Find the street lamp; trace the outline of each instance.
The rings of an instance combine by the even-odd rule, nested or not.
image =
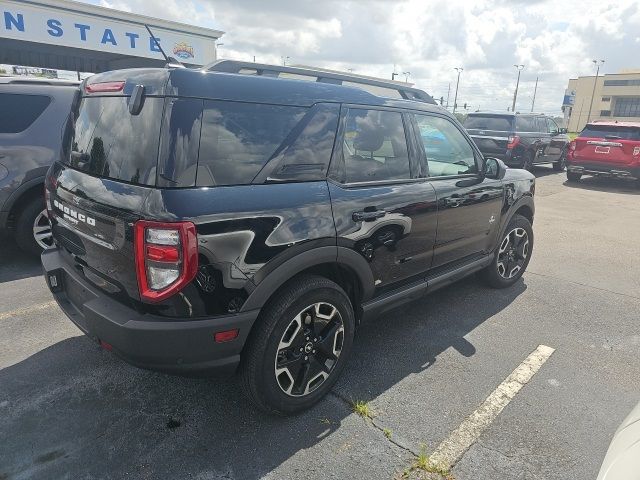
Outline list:
[[[284,66],[286,66],[287,60],[291,59],[290,58],[290,56],[281,56],[282,64]]]
[[[596,86],[598,78],[600,66],[602,66],[605,62],[605,60],[592,60],[592,61],[597,68],[596,72],[596,76],[595,76],[591,100],[587,117],[587,122],[585,123],[589,123],[595,94]]]
[[[404,72],[401,74],[405,75],[405,83],[408,83],[408,78],[411,73],[412,72]]]
[[[520,76],[521,72],[524,68],[525,66],[521,64],[515,64],[517,65],[513,65],[517,68],[518,72],[517,81],[514,93],[512,108],[512,112],[515,112],[516,103],[518,91]]]
[[[455,113],[457,105],[457,98],[459,85],[460,75],[464,68],[460,67],[453,67],[455,68],[453,69],[457,71],[457,79],[453,108],[453,113]]]

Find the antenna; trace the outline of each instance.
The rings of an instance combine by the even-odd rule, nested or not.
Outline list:
[[[163,49],[148,25],[144,24],[145,27],[148,32],[161,53],[167,62],[167,66],[180,67],[185,68],[185,66],[178,60],[173,57],[167,56]]]

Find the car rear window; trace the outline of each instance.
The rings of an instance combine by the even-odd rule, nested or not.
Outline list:
[[[531,116],[516,116],[516,131],[521,132],[538,132],[538,125],[535,117]]]
[[[206,101],[204,107],[196,183],[197,186],[209,186],[250,184],[266,163],[280,153],[284,147],[283,142],[308,111],[306,107],[271,105],[221,101]]]
[[[40,95],[8,94],[4,93],[0,95],[0,112],[4,112],[0,115],[0,133],[19,133],[30,127],[35,121],[45,110],[52,100],[49,96]]]
[[[85,98],[81,102],[76,118],[74,131],[71,142],[71,151],[67,162],[71,167],[93,175],[140,185],[155,185],[159,137],[164,102],[162,98],[147,97],[141,111],[137,116],[129,113],[127,97],[110,96]]]
[[[511,131],[513,128],[513,116],[481,115],[469,115],[464,122],[464,127],[467,129],[476,129],[498,131]]]
[[[611,125],[587,125],[582,131],[579,136],[582,137],[609,138],[614,138],[626,140],[640,140],[640,127],[617,126]]]

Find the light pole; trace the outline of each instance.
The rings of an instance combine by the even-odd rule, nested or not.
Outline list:
[[[535,112],[534,111],[535,102],[537,91],[538,81],[538,77],[536,77],[536,80],[534,90],[533,98],[532,102],[531,113]]]
[[[286,61],[290,59],[290,56],[281,56],[282,61],[282,65],[285,66],[286,66]]]
[[[403,72],[403,75],[405,75],[405,83],[408,83],[408,78],[411,73],[412,72]]]
[[[514,93],[512,108],[512,112],[515,112],[516,103],[518,90],[521,71],[523,70],[525,66],[521,64],[515,64],[517,65],[513,65],[517,68],[518,72],[517,81]]]
[[[455,94],[454,96],[453,113],[455,113],[457,105],[457,98],[459,85],[460,75],[464,68],[460,67],[456,67],[453,69],[457,71],[457,80]]]
[[[593,87],[592,96],[587,117],[587,122],[585,123],[589,123],[593,104],[598,77],[599,73],[600,66],[604,64],[606,60],[592,60],[592,61],[597,68]]]

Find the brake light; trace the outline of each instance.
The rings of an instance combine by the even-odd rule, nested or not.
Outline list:
[[[197,272],[198,266],[197,237],[195,225],[190,222],[163,223],[140,220],[134,224],[134,241],[136,270],[141,299],[153,302],[161,301],[175,294],[192,281]]]
[[[633,150],[633,156],[640,156],[640,146],[635,146]]]
[[[520,141],[520,137],[516,135],[514,136],[509,136],[508,139],[507,149],[513,149],[518,145]]]
[[[114,82],[102,82],[90,84],[85,84],[85,93],[108,93],[119,92],[124,89],[125,81],[116,81]]]
[[[569,145],[569,149],[572,151],[575,151],[576,149],[576,141],[574,140],[572,141],[571,141]]]

